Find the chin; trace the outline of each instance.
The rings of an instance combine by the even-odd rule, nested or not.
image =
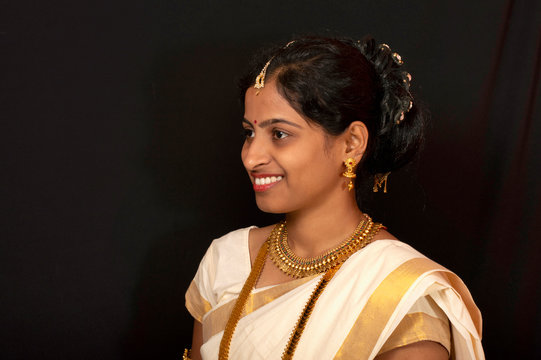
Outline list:
[[[284,205],[286,204],[281,203],[269,198],[270,199],[266,199],[259,197],[261,196],[256,195],[256,203],[258,208],[265,213],[280,214],[289,212],[289,209]]]

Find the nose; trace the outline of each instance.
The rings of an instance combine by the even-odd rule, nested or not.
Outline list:
[[[269,151],[268,146],[262,137],[254,136],[253,138],[249,138],[244,142],[243,147],[241,152],[241,156],[243,163],[245,167],[248,171],[255,170],[260,167],[270,163],[272,157]]]

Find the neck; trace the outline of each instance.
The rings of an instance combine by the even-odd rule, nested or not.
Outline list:
[[[290,247],[296,255],[304,258],[317,256],[332,248],[337,246],[351,236],[362,217],[362,213],[358,207],[353,196],[349,193],[346,199],[342,198],[332,204],[325,204],[325,206],[315,207],[309,209],[287,214],[286,218],[287,222],[288,240]]]

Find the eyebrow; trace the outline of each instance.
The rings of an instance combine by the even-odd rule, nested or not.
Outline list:
[[[281,123],[289,125],[294,127],[301,128],[302,128],[300,125],[284,119],[274,118],[273,119],[269,119],[261,122],[257,124],[260,128],[264,128],[274,124]],[[253,126],[251,122],[249,122],[245,117],[241,122],[246,123],[252,126]]]

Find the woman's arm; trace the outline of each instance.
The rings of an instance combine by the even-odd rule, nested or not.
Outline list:
[[[193,334],[191,352],[191,359],[194,360],[201,360],[200,348],[203,342],[202,331],[202,325],[199,321],[195,320],[194,319]]]
[[[407,360],[411,359],[420,360],[449,360],[449,355],[445,347],[434,341],[420,341],[405,346],[393,349],[377,356],[374,360]]]

